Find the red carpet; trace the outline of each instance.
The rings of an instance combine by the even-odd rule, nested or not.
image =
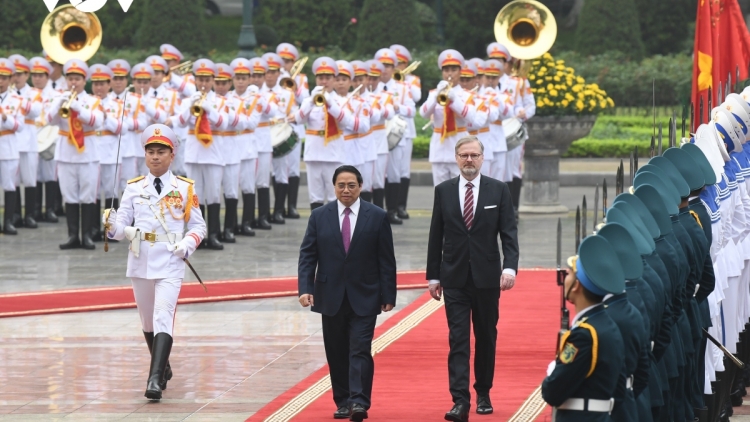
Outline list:
[[[553,359],[556,336],[559,326],[559,288],[555,283],[554,271],[521,271],[514,289],[501,295],[495,382],[491,395],[495,411],[493,415],[480,417],[482,421],[508,421],[543,380],[548,363]],[[440,307],[378,354],[375,358],[375,379],[369,420],[393,420],[398,421],[443,420],[443,414],[451,408],[452,403],[448,388],[447,360],[448,346],[448,333],[444,308]],[[249,421],[281,420],[317,421],[330,419],[335,408],[329,389],[322,396],[307,403],[300,399],[293,401],[296,409],[286,404],[329,374],[325,366],[277,398],[251,417]],[[432,299],[427,293],[376,329],[376,340],[392,327],[417,315]],[[473,413],[470,418],[477,421],[479,416]],[[527,420],[519,417],[512,420]]]
[[[75,312],[83,312],[136,307],[131,285],[123,286],[64,290],[44,292],[29,292],[0,295],[0,317],[7,317]],[[196,282],[183,284],[178,303],[183,304],[288,296],[297,296],[297,277],[214,281],[206,282],[208,293]],[[425,275],[423,271],[406,271],[398,273],[397,283],[399,289],[426,288]]]

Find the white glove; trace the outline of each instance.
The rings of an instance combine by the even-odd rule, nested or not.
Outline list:
[[[76,112],[80,112],[82,107],[82,104],[77,99],[73,101],[72,101],[70,105],[70,109]]]
[[[110,209],[109,215],[106,219],[107,214],[105,213],[103,214],[102,219],[103,224],[108,225],[109,225],[111,230],[114,230],[115,228],[117,218],[117,214],[115,209]]]
[[[549,363],[547,370],[547,376],[550,376],[554,370],[556,366],[556,361],[554,360]]]
[[[210,101],[205,101],[201,104],[201,108],[208,114],[209,114],[216,111],[215,107],[214,103],[213,105]]]
[[[322,93],[324,91],[324,87],[320,86],[316,86],[311,92],[310,96],[313,97],[318,94]]]
[[[440,81],[437,86],[437,92],[440,92],[447,88],[449,84],[449,82],[442,80],[444,81]]]
[[[191,95],[190,100],[190,104],[194,104],[196,102],[201,98],[202,94],[200,91],[197,91]]]
[[[454,101],[455,101],[458,95],[459,90],[460,90],[464,89],[459,85],[454,87],[448,91],[448,96],[449,100]]]
[[[188,240],[192,241],[192,238],[186,238],[181,241],[175,245],[175,249],[173,250],[173,254],[179,258],[183,259],[188,257],[188,251],[187,247],[184,242]]]
[[[259,88],[255,85],[250,85],[248,88],[248,92],[253,95],[258,94],[259,90]]]
[[[71,98],[72,94],[72,92],[70,91],[65,91],[56,97],[63,101],[67,101]]]

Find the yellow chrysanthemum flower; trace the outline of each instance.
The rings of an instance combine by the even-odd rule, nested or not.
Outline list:
[[[558,91],[555,89],[551,90],[550,91],[550,95],[556,97],[558,95]]]

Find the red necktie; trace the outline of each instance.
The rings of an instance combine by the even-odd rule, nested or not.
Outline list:
[[[342,239],[345,251],[347,254],[350,245],[351,237],[351,225],[349,215],[351,210],[348,206],[344,211],[344,218],[342,224],[342,229],[341,231],[342,235]]]
[[[463,213],[463,219],[465,223],[467,230],[471,229],[473,222],[474,213],[473,208],[474,201],[473,190],[473,185],[470,181],[466,185],[466,190],[464,206]]]

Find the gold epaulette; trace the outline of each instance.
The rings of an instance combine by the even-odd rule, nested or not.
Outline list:
[[[175,176],[179,179],[191,184],[193,184],[195,183],[194,180],[190,179],[186,177],[180,176]]]
[[[145,178],[147,176],[142,176],[144,175],[131,179],[126,182],[129,184],[137,182]]]

